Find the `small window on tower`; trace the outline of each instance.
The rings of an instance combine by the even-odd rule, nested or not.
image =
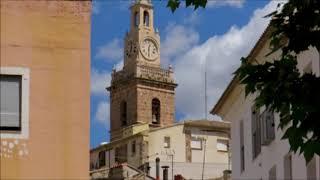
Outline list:
[[[152,101],[152,124],[160,124],[160,101],[156,98],[155,97]]]
[[[134,24],[137,28],[139,24],[139,14],[140,13],[136,12],[134,14]]]
[[[149,26],[149,13],[146,11],[144,11],[144,24],[145,26]]]
[[[126,126],[127,124],[127,103],[124,101],[122,101],[120,105],[120,114],[121,122],[122,126]]]

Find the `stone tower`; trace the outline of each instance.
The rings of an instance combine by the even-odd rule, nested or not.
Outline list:
[[[160,67],[160,39],[159,32],[154,30],[153,11],[151,0],[137,0],[131,7],[131,18],[130,31],[126,33],[124,40],[124,65],[123,69],[119,71],[113,70],[112,75],[111,86],[107,88],[110,93],[110,109],[111,131],[111,140],[121,138],[124,130],[139,124],[149,124],[150,127],[160,127],[174,123],[175,100],[175,88],[177,85],[174,81],[172,68],[164,69]]]

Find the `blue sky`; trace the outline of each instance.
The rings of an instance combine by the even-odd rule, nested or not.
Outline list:
[[[171,64],[174,68],[176,82],[179,84],[176,90],[176,120],[199,119],[204,117],[204,71],[206,67],[208,78],[208,112],[214,105],[231,79],[231,75],[240,62],[240,58],[247,55],[267,25],[269,20],[262,17],[275,9],[277,3],[272,1],[258,0],[225,0],[209,1],[206,9],[199,9],[195,11],[190,8],[180,8],[173,14],[166,6],[166,0],[153,0],[154,9],[155,27],[159,29],[161,38],[161,62],[164,68]],[[91,111],[90,115],[91,119],[91,138],[90,146],[94,147],[98,145],[102,142],[109,141],[109,94],[105,89],[110,83],[110,73],[113,67],[121,70],[123,57],[122,51],[124,34],[129,28],[130,13],[129,8],[131,1],[127,0],[93,0],[93,10],[91,28]],[[216,117],[209,115],[209,119],[218,119]]]

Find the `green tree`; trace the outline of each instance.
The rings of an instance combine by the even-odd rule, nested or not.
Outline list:
[[[235,73],[242,85],[244,83],[246,96],[250,94],[257,93],[255,100],[255,104],[259,107],[265,106],[274,112],[278,113],[280,117],[280,121],[279,128],[285,131],[284,135],[281,139],[288,139],[291,151],[298,152],[303,154],[308,163],[316,153],[320,156],[320,78],[312,73],[300,73],[297,67],[297,55],[306,50],[313,47],[317,49],[318,53],[320,52],[320,0],[290,0],[283,4],[279,3],[277,9],[265,17],[271,17],[270,25],[272,29],[270,46],[271,52],[267,56],[277,51],[281,52],[280,56],[272,62],[267,62],[263,64],[256,63],[258,61],[253,62],[247,58],[241,58],[241,65]],[[186,6],[190,6],[196,9],[200,7],[205,8],[207,0],[185,0]],[[173,12],[180,6],[181,0],[169,0],[167,5]]]

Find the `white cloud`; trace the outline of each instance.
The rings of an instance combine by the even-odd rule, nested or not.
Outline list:
[[[211,7],[226,6],[230,6],[240,8],[242,7],[245,1],[246,0],[208,0],[208,2],[206,6],[206,7],[211,8]]]
[[[188,50],[193,46],[197,44],[199,40],[199,34],[192,29],[186,27],[182,25],[173,24],[169,24],[166,28],[165,31],[166,35],[164,39],[161,44],[161,60],[162,64],[166,66],[170,63],[171,63],[172,59],[184,53]]]
[[[99,122],[106,126],[109,126],[110,110],[110,104],[107,102],[101,101],[103,102],[99,102],[95,115],[95,119]]]
[[[120,3],[119,8],[121,11],[128,11],[128,10],[130,7],[135,1],[136,0],[120,0],[119,3]]]
[[[231,79],[233,73],[240,63],[240,58],[247,55],[258,39],[268,24],[269,20],[262,17],[276,8],[277,2],[272,1],[262,9],[256,10],[248,23],[242,27],[232,26],[225,34],[212,37],[202,44],[196,45],[198,41],[199,37],[197,32],[182,25],[169,25],[167,35],[164,39],[161,58],[169,59],[173,64],[175,69],[175,75],[178,85],[176,92],[176,107],[179,112],[183,114],[185,119],[195,119],[204,117],[204,68],[207,67],[207,76],[208,112],[217,101]]]
[[[122,58],[123,54],[123,48],[120,40],[116,38],[117,39],[114,39],[110,42],[102,46],[98,47],[98,51],[95,57],[99,59],[104,59],[110,61],[117,61]]]
[[[116,65],[115,63],[115,67],[116,71],[119,71],[123,69],[124,61],[125,60],[123,60],[119,61]]]
[[[193,11],[190,15],[190,16],[184,19],[184,23],[187,25],[193,26],[199,24],[200,20],[200,16],[199,11]]]
[[[96,95],[106,95],[107,91],[106,90],[106,86],[107,88],[110,84],[111,80],[111,76],[110,72],[106,71],[98,71],[97,69],[93,68],[91,71],[91,94]]]

